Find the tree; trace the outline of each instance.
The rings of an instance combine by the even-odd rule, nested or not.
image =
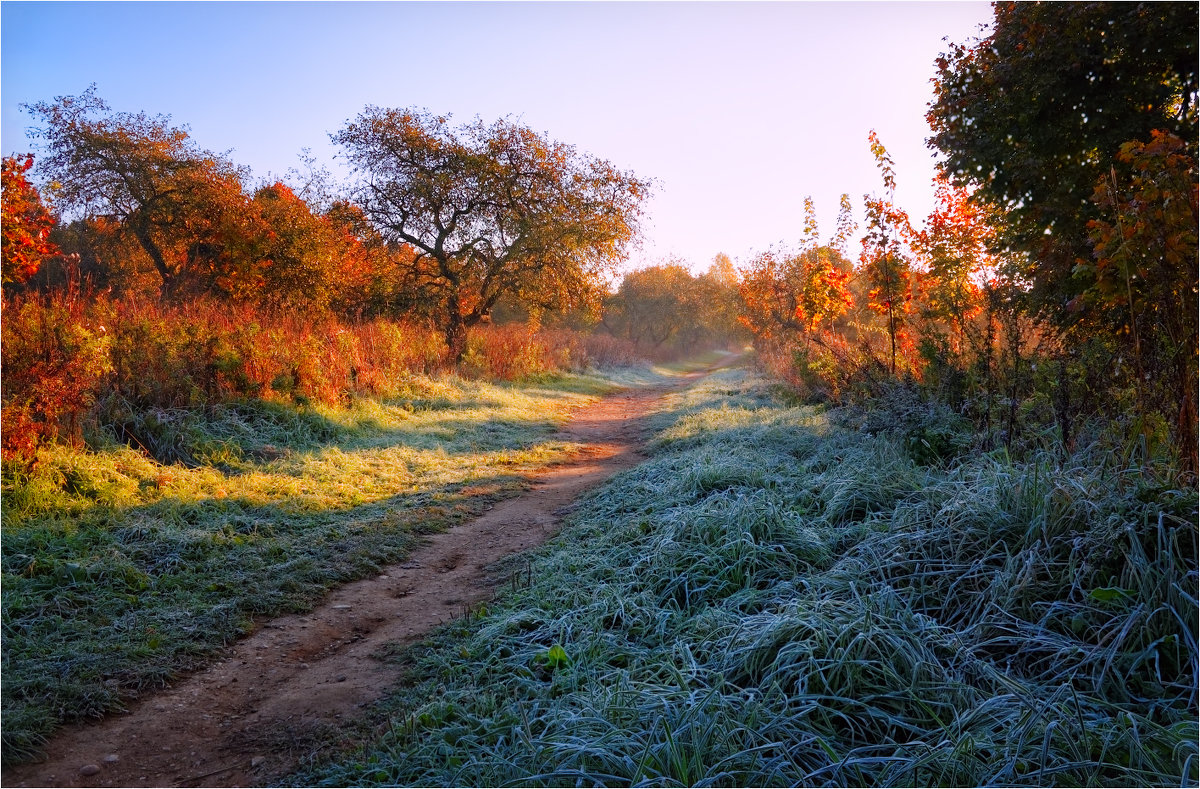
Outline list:
[[[904,239],[912,235],[909,219],[894,203],[895,178],[893,162],[875,132],[871,131],[869,137],[872,152],[880,169],[887,194],[884,198],[865,196],[867,234],[863,239],[860,260],[872,289],[868,295],[870,307],[887,317],[887,327],[890,343],[890,369],[893,375],[896,370],[897,341],[910,308],[911,294],[911,263],[903,244]]]
[[[15,155],[2,160],[2,221],[3,231],[0,241],[2,252],[2,280],[4,284],[25,282],[38,271],[44,258],[58,254],[58,247],[48,238],[55,221],[42,201],[40,193],[27,179],[25,174],[33,165],[33,156],[26,156],[23,160]]]
[[[1152,130],[1163,129],[1186,141],[1188,156],[1196,157],[1198,16],[1196,3],[1046,3],[996,2],[992,34],[972,46],[955,45],[937,61],[936,96],[927,116],[935,135],[928,142],[946,157],[941,168],[958,184],[976,186],[975,201],[991,203],[1008,214],[1001,240],[1011,249],[1029,254],[1026,278],[1031,282],[1034,305],[1062,325],[1082,316],[1060,308],[1089,285],[1072,274],[1077,261],[1091,259],[1087,222],[1099,218],[1099,208],[1089,200],[1093,188],[1115,163],[1120,177],[1123,166],[1113,160],[1124,142],[1149,139]]]
[[[679,347],[691,344],[703,330],[705,310],[704,295],[698,281],[682,262],[674,261],[630,272],[622,280],[617,291],[606,302],[602,324],[615,336],[630,340],[640,348],[658,350],[670,343]]]
[[[838,323],[855,303],[849,288],[854,269],[840,249],[854,229],[848,208],[848,197],[843,195],[836,233],[830,243],[821,246],[812,200],[806,199],[803,241],[798,253],[761,253],[747,265],[739,286],[741,305],[739,320],[752,335],[761,358],[801,391],[833,401],[837,400],[855,366],[849,344],[838,330]]]
[[[809,343],[824,325],[832,330],[833,323],[845,314],[854,302],[849,290],[852,267],[844,256],[844,242],[855,231],[847,195],[842,195],[836,233],[828,245],[821,245],[813,200],[806,196],[802,248],[798,253],[781,255],[770,252],[759,255],[750,264],[740,284],[742,306],[741,323],[757,337],[769,339],[783,330],[801,333]]]
[[[362,180],[355,193],[369,218],[391,242],[409,244],[416,252],[409,271],[412,286],[437,307],[451,357],[459,361],[465,351],[466,329],[484,320],[507,293],[534,307],[550,309],[600,303],[605,275],[623,258],[625,248],[637,235],[642,202],[650,185],[607,162],[577,153],[572,146],[553,141],[506,119],[488,125],[479,120],[453,129],[448,118],[415,110],[369,107],[332,137]]]
[[[738,317],[741,307],[739,274],[730,257],[724,253],[718,253],[707,271],[697,279],[701,295],[701,311],[706,328],[713,341],[727,345],[733,342],[743,342],[750,337]]]
[[[261,289],[275,306],[297,308],[301,307],[322,312],[328,308],[341,284],[339,280],[341,257],[349,249],[339,228],[322,216],[314,214],[307,203],[280,181],[257,190],[253,199],[253,212],[262,223],[254,234],[260,240],[250,257],[260,262]]]
[[[1093,260],[1079,264],[1077,274],[1091,284],[1070,306],[1075,310],[1089,309],[1132,354],[1139,410],[1144,414],[1155,409],[1174,419],[1174,432],[1188,469],[1196,470],[1196,401],[1198,313],[1198,204],[1195,159],[1188,155],[1184,140],[1157,130],[1147,142],[1132,141],[1123,145],[1116,159],[1130,175],[1124,184],[1118,179],[1115,166],[1096,187],[1093,199],[1102,215],[1088,224],[1094,247]]]
[[[942,176],[935,180],[935,207],[920,230],[914,234],[914,247],[928,267],[923,281],[922,308],[925,318],[935,327],[948,323],[952,329],[956,346],[953,350],[961,355],[967,344],[978,345],[969,335],[972,322],[982,309],[981,287],[987,279],[987,272],[996,266],[987,249],[994,232],[981,208],[971,202],[967,191],[955,187]]]
[[[129,232],[148,255],[160,277],[164,297],[175,295],[193,274],[210,279],[218,263],[215,251],[229,241],[220,237],[240,221],[248,200],[242,190],[239,171],[226,161],[194,145],[185,130],[170,126],[168,117],[112,112],[91,86],[83,95],[22,106],[44,124],[34,132],[44,143],[45,153],[37,168],[44,180],[57,184],[56,200],[65,211],[77,211],[87,218],[102,216],[118,221],[124,231]]]
[[[853,302],[848,287],[851,271],[850,263],[832,246],[815,246],[794,254],[763,253],[751,261],[742,280],[740,291],[743,304],[741,322],[756,336],[769,339],[785,332],[802,334],[807,342],[817,337],[822,327],[828,328],[849,309]]]
[[[331,307],[342,316],[357,318],[384,316],[428,319],[430,306],[420,302],[419,295],[405,288],[405,276],[413,271],[414,252],[408,244],[390,245],[371,223],[360,206],[338,199],[322,215],[338,235],[337,245],[339,252],[335,279],[337,284]]]

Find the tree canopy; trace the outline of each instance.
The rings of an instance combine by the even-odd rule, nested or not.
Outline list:
[[[937,61],[936,96],[927,116],[934,133],[928,142],[944,155],[943,170],[958,183],[977,187],[976,200],[987,200],[1007,213],[1001,240],[1013,249],[1028,253],[1039,274],[1030,277],[1036,302],[1058,321],[1071,316],[1060,308],[1086,283],[1070,279],[1077,259],[1091,257],[1086,223],[1098,217],[1099,208],[1089,200],[1096,185],[1111,169],[1128,170],[1116,157],[1123,143],[1134,140],[1148,142],[1154,130],[1165,130],[1188,142],[1186,153],[1195,159],[1197,140],[1197,93],[1198,11],[1195,3],[1040,3],[996,2],[992,35],[972,45],[955,45]]]
[[[3,233],[0,237],[2,248],[2,283],[20,283],[26,281],[37,272],[44,258],[58,253],[57,247],[49,238],[54,219],[42,201],[40,193],[27,179],[25,175],[32,165],[34,157],[28,156],[23,159],[13,156],[4,158],[2,164],[2,215]]]
[[[501,297],[509,293],[536,307],[554,309],[599,302],[606,274],[611,272],[637,234],[641,208],[650,183],[506,119],[489,124],[479,120],[454,128],[448,118],[416,110],[369,107],[332,137],[361,178],[354,195],[370,219],[391,242],[409,244],[415,252],[408,271],[408,285],[437,307],[452,356],[459,358],[463,353],[467,328],[486,319]]]
[[[24,106],[43,125],[34,132],[44,142],[45,152],[37,167],[44,179],[57,185],[55,200],[66,211],[76,211],[87,217],[102,216],[117,220],[148,254],[160,276],[164,295],[173,295],[192,273],[212,274],[214,243],[240,221],[239,214],[247,202],[240,181],[241,173],[232,164],[194,144],[186,130],[171,126],[168,116],[115,112],[95,94],[94,86],[82,94]]]
[[[709,271],[695,277],[683,261],[672,259],[657,265],[626,273],[616,292],[605,301],[602,325],[614,336],[632,341],[641,350],[658,356],[666,352],[693,351],[699,347],[725,345],[741,336],[742,332],[737,322],[738,306],[737,274],[727,255],[718,255]]]

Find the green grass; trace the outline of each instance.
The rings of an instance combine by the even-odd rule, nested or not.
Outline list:
[[[1083,451],[1066,459],[1041,454],[1025,462],[964,450],[955,424],[896,420],[899,430],[873,429],[888,420],[779,404],[765,382],[728,370],[677,396],[663,414],[652,460],[617,477],[585,501],[568,529],[534,557],[523,580],[481,615],[448,626],[427,644],[401,652],[412,678],[378,709],[361,747],[291,778],[300,785],[1108,785],[1194,785],[1197,781],[1197,494]],[[944,454],[912,440],[914,424],[954,450]]]
[[[57,725],[119,709],[123,701],[210,657],[214,651],[252,626],[252,617],[307,609],[332,586],[373,572],[409,553],[421,535],[442,529],[480,511],[489,502],[521,492],[527,471],[564,459],[575,447],[548,438],[573,408],[614,389],[622,375],[558,375],[516,385],[415,377],[398,384],[396,395],[384,401],[360,400],[344,408],[302,408],[259,402],[214,407],[206,411],[131,412],[90,450],[43,449],[33,473],[5,468],[3,494],[3,754],[6,762],[29,757]],[[167,465],[115,438],[134,436],[144,450],[179,461]],[[664,379],[647,370],[622,374],[645,383]]]

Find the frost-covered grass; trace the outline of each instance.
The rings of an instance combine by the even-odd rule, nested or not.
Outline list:
[[[5,761],[27,757],[59,722],[97,716],[120,706],[123,699],[199,662],[249,627],[251,617],[305,609],[333,585],[364,575],[409,553],[420,535],[442,529],[523,488],[523,474],[566,457],[575,447],[548,438],[571,410],[616,387],[611,376],[560,374],[522,385],[497,385],[454,378],[412,377],[395,385],[396,395],[386,400],[359,400],[349,407],[296,407],[260,402],[138,414],[137,433],[159,452],[187,462],[167,465],[114,440],[89,450],[45,447],[33,472],[5,469],[3,493],[3,737]],[[665,378],[639,370],[644,383]]]
[[[482,614],[448,627],[428,644],[401,654],[413,667],[412,679],[382,706],[367,744],[293,778],[297,783],[328,785],[1185,785],[1197,782],[1197,494],[1083,453],[1065,460],[1041,455],[1018,465],[1001,454],[969,455],[935,463],[907,436],[844,428],[812,408],[787,408],[770,399],[765,383],[729,370],[678,396],[665,413],[653,458],[590,496],[564,532],[516,576],[525,580]]]

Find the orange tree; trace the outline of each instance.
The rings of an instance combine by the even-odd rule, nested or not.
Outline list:
[[[811,198],[805,199],[804,242],[800,252],[793,254],[762,253],[750,262],[739,285],[742,307],[740,321],[756,337],[767,339],[789,332],[802,334],[808,342],[815,338],[822,326],[832,326],[854,303],[848,287],[853,270],[844,256],[844,243],[853,232],[848,196],[843,194],[836,235],[828,245],[820,245],[815,212]]]
[[[83,95],[23,105],[41,124],[34,133],[43,142],[44,154],[36,168],[45,181],[57,183],[56,200],[64,210],[86,217],[105,217],[118,223],[121,230],[133,237],[145,252],[160,277],[162,294],[168,298],[199,282],[210,282],[220,261],[217,252],[229,246],[220,236],[235,224],[249,202],[241,188],[240,173],[233,165],[193,144],[185,130],[170,126],[168,117],[113,112],[91,87]]]
[[[487,125],[479,119],[454,129],[446,117],[413,110],[369,107],[332,137],[360,178],[354,193],[370,219],[391,242],[409,244],[414,251],[408,280],[426,302],[435,305],[452,359],[462,360],[468,328],[485,320],[506,293],[536,308],[561,309],[600,303],[604,278],[624,256],[624,249],[637,235],[642,203],[650,184],[601,160],[589,157],[506,119]]]
[[[33,164],[33,156],[23,158],[12,156],[2,159],[2,220],[3,232],[0,236],[0,248],[2,252],[2,280],[4,284],[24,282],[37,272],[44,258],[58,254],[58,248],[49,238],[54,222],[52,215],[42,202],[39,192],[24,176]]]
[[[777,337],[781,332],[801,334],[808,339],[814,338],[822,326],[832,323],[842,316],[853,302],[846,284],[850,277],[847,263],[833,247],[823,246],[805,250],[797,254],[762,253],[749,263],[741,281],[740,291],[743,305],[741,321],[755,336],[766,338]]]
[[[882,174],[887,194],[884,198],[865,196],[867,232],[862,241],[861,266],[871,287],[868,297],[871,308],[885,317],[890,344],[890,369],[893,375],[896,371],[897,341],[901,337],[911,306],[912,266],[904,241],[913,234],[907,215],[894,204],[895,176],[893,161],[873,130],[869,136],[872,153]]]
[[[304,307],[322,312],[328,309],[340,286],[341,257],[348,252],[349,243],[337,226],[324,217],[313,213],[309,206],[284,184],[278,182],[258,189],[252,201],[252,210],[262,225],[250,236],[257,238],[257,246],[252,255],[258,262],[258,274],[264,286],[266,297],[257,299],[281,307]]]
[[[336,235],[337,256],[331,307],[338,314],[350,318],[385,316],[415,318],[428,318],[427,306],[419,302],[405,286],[404,275],[411,272],[412,250],[406,245],[390,245],[370,222],[360,206],[344,201],[336,201],[321,215]]]
[[[926,321],[926,331],[937,333],[944,324],[951,328],[951,351],[961,355],[970,347],[977,349],[979,338],[972,336],[974,321],[982,310],[982,286],[994,264],[988,249],[994,231],[981,208],[971,203],[967,191],[954,186],[942,176],[935,180],[935,207],[920,230],[914,234],[913,246],[926,266],[920,308]]]

